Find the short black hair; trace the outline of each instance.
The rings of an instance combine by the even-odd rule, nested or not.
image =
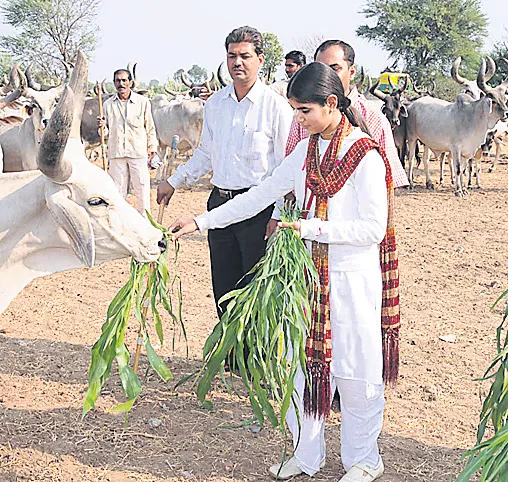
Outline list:
[[[355,54],[354,50],[351,45],[343,41],[339,40],[327,40],[320,45],[316,50],[314,56],[315,61],[318,55],[318,54],[325,51],[329,48],[333,46],[337,46],[341,47],[344,53],[344,58],[350,68],[354,64],[355,60]]]
[[[118,73],[124,72],[128,74],[128,77],[129,81],[132,81],[132,75],[130,71],[126,69],[119,69],[115,71],[113,75],[113,80],[115,80]]]
[[[286,54],[285,59],[288,60],[292,60],[298,65],[305,65],[306,63],[306,57],[303,52],[295,50],[293,50]]]
[[[229,33],[225,41],[225,47],[227,51],[230,44],[234,43],[238,43],[245,42],[252,43],[255,51],[258,56],[264,53],[264,50],[262,34],[256,29],[248,26],[244,26],[236,29]]]

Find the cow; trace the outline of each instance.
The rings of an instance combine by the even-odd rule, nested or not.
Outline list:
[[[161,231],[155,228],[131,206],[121,196],[108,174],[87,161],[80,137],[80,123],[87,82],[87,61],[83,53],[79,51],[74,70],[42,139],[37,159],[38,171],[0,174],[0,314],[4,311],[16,295],[33,279],[53,273],[78,268],[89,267],[111,260],[131,256],[141,262],[154,262],[166,246]]]
[[[165,86],[165,91],[169,94],[177,97],[180,95],[188,96],[190,98],[200,98],[200,94],[209,94],[214,92],[216,87],[217,82],[213,71],[210,80],[199,84],[192,82],[188,77],[186,73],[182,70],[180,74],[180,80],[182,84],[189,88],[187,91],[174,91]]]
[[[508,83],[504,82],[496,88],[489,87],[485,81],[485,74],[486,64],[483,58],[478,74],[477,85],[485,95],[476,100],[465,94],[459,94],[454,103],[430,97],[423,97],[414,101],[408,109],[407,128],[407,138],[409,149],[409,178],[411,187],[413,187],[413,165],[416,141],[420,140],[428,148],[432,149],[436,155],[446,152],[451,152],[454,167],[455,183],[455,195],[460,196],[468,193],[462,186],[462,178],[463,169],[462,158],[468,159],[472,158],[477,150],[485,141],[487,130],[492,129],[498,120],[506,120],[508,116],[508,108],[506,100],[506,91]],[[427,186],[431,183],[427,160],[424,158]]]
[[[168,146],[170,146],[174,135],[178,135],[180,139],[178,149],[181,153],[191,150],[195,150],[199,144],[201,136],[203,121],[204,101],[198,98],[191,99],[179,98],[168,100],[167,96],[163,94],[159,94],[152,99],[151,104],[151,108],[159,143],[158,155],[161,160],[164,160],[166,155]]]

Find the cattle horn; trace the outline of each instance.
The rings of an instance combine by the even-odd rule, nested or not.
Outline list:
[[[137,73],[137,63],[134,63],[132,74],[133,82],[133,88],[137,86],[139,87],[140,86],[140,82]]]
[[[107,94],[109,94],[108,90],[107,92],[106,83],[106,78],[104,78],[100,85],[101,87],[101,89],[102,93]]]
[[[190,89],[194,88],[193,87],[193,83],[190,80],[185,72],[185,71],[182,70],[180,74],[180,78],[182,83]]]
[[[492,78],[496,71],[496,65],[493,59],[489,56],[487,56],[488,63],[487,67],[488,67],[487,71],[485,75],[485,82],[487,82]]]
[[[58,86],[51,86],[39,83],[35,81],[31,78],[31,74],[30,71],[33,64],[33,61],[27,68],[25,72],[26,77],[28,82],[28,87],[38,91],[47,91]]]
[[[454,81],[460,84],[466,84],[467,80],[458,73],[458,71],[461,61],[461,56],[457,57],[452,66],[450,72],[452,77]]]
[[[381,91],[377,89],[378,86],[380,82],[379,79],[370,89],[370,93],[379,99],[384,101],[386,99],[387,95]]]
[[[224,63],[223,61],[219,66],[217,72],[217,77],[222,87],[226,87],[228,84],[222,75],[222,67]]]
[[[372,80],[370,76],[371,75],[367,75],[367,86],[363,93],[365,95],[369,93],[372,86]]]
[[[485,77],[486,64],[485,59],[482,58],[480,67],[477,78],[477,84],[481,91],[485,93],[492,91],[492,88],[486,84]]]
[[[9,84],[9,80],[6,74],[4,72],[3,79],[3,85],[5,86]]]
[[[360,69],[360,74],[359,72],[360,77],[359,81],[355,83],[356,88],[359,90],[360,90],[365,80],[365,75],[363,65]]]
[[[16,64],[11,71],[11,76],[14,75],[18,77],[19,81],[16,86],[16,89],[8,95],[1,99],[0,100],[0,109],[1,109],[13,102],[23,95],[24,95],[27,87],[27,80],[24,74],[19,68],[19,64]],[[12,71],[15,71],[14,74]]]
[[[176,91],[169,89],[166,85],[164,88],[167,93],[171,95],[176,97],[178,95],[185,95],[190,92],[190,90],[184,91]]]
[[[79,50],[76,62],[69,83],[65,88],[64,92],[56,108],[42,137],[37,158],[38,167],[47,177],[58,183],[64,183],[72,173],[72,165],[69,160],[64,159],[64,151],[69,137],[80,138],[80,127],[84,101],[87,88],[88,72],[88,62],[84,54]]]

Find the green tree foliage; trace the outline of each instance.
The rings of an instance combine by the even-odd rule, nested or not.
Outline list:
[[[16,29],[15,35],[0,36],[0,47],[17,61],[21,61],[27,64],[33,62],[35,67],[34,71],[38,72],[42,80],[60,77],[64,71],[62,61],[72,63],[75,59],[79,48],[89,55],[96,48],[98,27],[94,22],[99,11],[100,0],[3,0],[1,9],[5,17],[5,22]]]
[[[207,79],[208,81],[208,73],[206,69],[195,64],[187,71],[187,74],[191,81],[197,84],[205,83]]]
[[[496,42],[492,50],[489,54],[494,60],[496,62],[497,68],[496,73],[489,83],[490,85],[495,86],[499,85],[504,80],[508,79],[508,63],[501,59],[506,59],[508,62],[508,30],[507,33],[500,41]]]
[[[4,83],[3,82],[4,75],[9,76],[10,70],[14,63],[12,57],[9,55],[0,53],[0,84]]]
[[[181,81],[181,73],[186,71],[183,70],[185,69],[179,68],[173,75],[173,80],[175,84],[179,86],[183,85]]]
[[[275,34],[271,33],[263,33],[262,35],[264,44],[265,60],[261,74],[266,78],[266,81],[271,82],[275,73],[276,68],[281,64],[284,59],[283,52],[283,47]]]
[[[418,0],[368,0],[364,9],[360,11],[368,19],[375,19],[375,26],[361,25],[356,30],[357,36],[373,41],[389,52],[390,58],[394,60],[394,67],[409,72],[417,83],[421,83],[430,74],[448,72],[452,62],[459,54],[463,59],[463,74],[476,76],[480,52],[487,33],[487,18],[481,11],[481,4],[479,0]]]

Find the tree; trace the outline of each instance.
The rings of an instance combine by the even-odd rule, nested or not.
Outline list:
[[[34,62],[35,68],[44,80],[61,76],[64,71],[63,62],[72,63],[75,59],[79,48],[88,55],[94,51],[97,43],[97,35],[98,27],[95,23],[95,19],[99,11],[100,0],[5,0],[5,4],[1,7],[7,23],[17,30],[17,34],[0,37],[0,46],[17,61],[21,61],[28,64]]]
[[[376,26],[360,25],[356,31],[357,35],[381,45],[383,49],[389,52],[390,58],[394,60],[394,67],[407,71],[417,83],[421,83],[430,74],[447,72],[454,59],[460,55],[463,59],[465,74],[476,76],[480,50],[487,35],[487,17],[481,12],[479,0],[419,0],[368,0],[365,8],[359,12],[369,19],[377,19]]]
[[[206,69],[195,64],[187,71],[187,73],[191,81],[196,84],[201,84],[207,81],[208,79],[208,73]]]
[[[4,76],[4,75],[9,76],[10,71],[14,63],[12,57],[6,54],[4,54],[0,53],[0,84],[2,83]]]
[[[322,34],[316,34],[308,37],[300,37],[295,40],[296,49],[302,51],[306,57],[307,63],[313,62],[315,52],[319,46],[323,43],[325,39]]]
[[[261,73],[265,77],[267,82],[271,82],[276,69],[282,62],[284,58],[283,55],[283,48],[277,36],[271,33],[262,33],[265,57],[264,65]]]
[[[173,80],[177,86],[182,86],[181,77],[181,73],[186,71],[183,70],[185,69],[179,68],[173,75]]]
[[[489,83],[493,86],[496,86],[508,78],[508,30],[505,29],[507,33],[503,38],[495,43],[493,48],[489,55],[493,58],[496,63],[497,67],[496,73],[493,77]]]

